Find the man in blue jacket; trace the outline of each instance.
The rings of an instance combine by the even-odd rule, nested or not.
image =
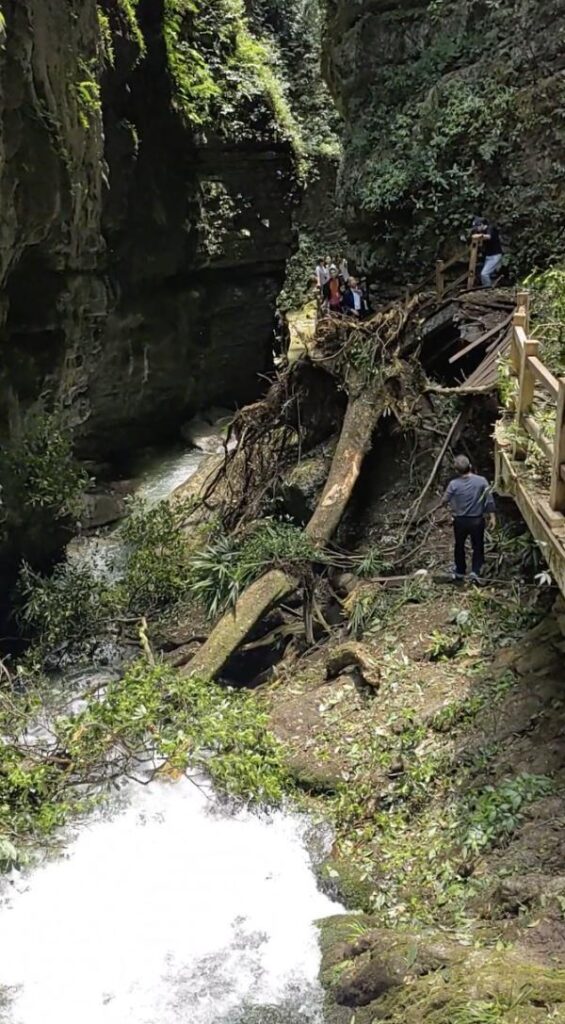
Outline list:
[[[449,506],[452,512],[455,538],[455,560],[454,579],[463,580],[466,576],[467,569],[466,558],[466,541],[470,538],[472,546],[472,571],[469,578],[473,581],[479,580],[485,561],[484,543],[485,529],[485,518],[488,514],[494,524],[496,508],[491,488],[486,479],[473,473],[470,461],[466,456],[460,455],[455,460],[456,478],[449,484],[443,499],[443,504]]]

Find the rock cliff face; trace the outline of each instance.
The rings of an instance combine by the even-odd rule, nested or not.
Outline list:
[[[340,185],[349,235],[359,259],[382,277],[416,281],[436,254],[448,254],[468,228],[472,215],[482,211],[498,220],[508,244],[510,261],[520,272],[563,252],[565,105],[565,52],[562,41],[565,24],[565,4],[560,0],[471,0],[327,0],[327,23],[325,35],[325,74],[345,120],[345,154]]]
[[[175,431],[183,417],[209,402],[245,401],[258,389],[258,374],[268,366],[274,304],[292,247],[291,206],[295,185],[292,147],[256,71],[262,56],[240,32],[238,3],[230,4],[233,26],[221,41],[206,39],[217,65],[224,63],[233,82],[228,106],[194,40],[194,4],[167,0],[2,0],[0,67],[0,304],[1,422],[8,422],[10,410],[31,402],[47,389],[63,401],[81,454],[108,457]],[[236,45],[243,52],[253,86],[237,90]],[[224,116],[205,118],[205,103],[224,104]],[[192,79],[183,78],[183,67],[193,68]],[[215,11],[219,25],[230,24]]]

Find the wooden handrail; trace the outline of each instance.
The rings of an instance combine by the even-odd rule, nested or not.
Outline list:
[[[530,363],[537,381],[542,384],[552,397],[553,399],[557,400],[559,395],[559,381],[553,375],[537,357],[530,357]]]
[[[516,404],[516,422],[537,444],[551,466],[550,509],[555,512],[565,513],[565,377],[556,378],[540,359],[540,343],[529,337],[530,311],[530,295],[525,292],[519,292],[517,298],[518,307],[513,319],[511,354],[512,371],[519,380],[519,388]],[[549,441],[531,413],[534,400],[536,383],[540,384],[556,403],[555,439],[553,443]]]
[[[466,283],[468,291],[474,287],[482,240],[481,236],[474,235],[471,240],[469,248],[461,251],[449,260],[436,260],[436,289],[438,298],[440,302],[450,290]],[[461,263],[466,263],[465,273],[461,274],[456,280],[446,285],[446,272],[454,266]]]

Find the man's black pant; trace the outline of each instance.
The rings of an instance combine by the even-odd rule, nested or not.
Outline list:
[[[471,539],[473,555],[472,560],[472,572],[480,577],[485,561],[484,546],[485,524],[484,516],[479,517],[456,517],[454,521],[455,543],[455,562],[456,574],[462,577],[466,576],[466,553],[465,548],[467,537]]]

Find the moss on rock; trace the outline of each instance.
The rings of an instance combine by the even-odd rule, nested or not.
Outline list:
[[[347,907],[368,912],[372,911],[376,882],[374,878],[368,877],[354,864],[344,859],[338,858],[330,858],[324,862],[319,872],[320,883],[324,889],[337,899],[344,903]]]
[[[352,1011],[356,1022],[386,1021],[390,1024],[532,1024],[565,1020],[565,971],[548,969],[526,961],[518,952],[470,948],[438,931],[383,930],[377,927],[375,918],[350,915],[332,918],[321,924],[321,941],[323,956],[322,979],[327,991],[327,1014],[332,1024],[350,1024]]]

